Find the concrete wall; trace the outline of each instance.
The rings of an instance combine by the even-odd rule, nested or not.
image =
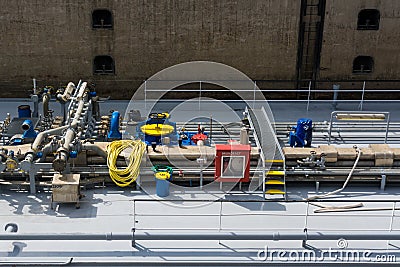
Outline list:
[[[399,44],[400,38],[400,0],[327,0],[324,29],[323,45],[321,54],[320,75],[320,79],[400,79],[400,48]],[[357,24],[358,14],[361,9],[379,9],[381,18],[379,30],[357,30]],[[359,55],[372,56],[374,59],[374,69],[373,73],[367,74],[352,74],[352,69],[353,59]]]
[[[294,0],[201,0],[94,0],[0,0],[2,11],[0,18],[2,42],[0,42],[0,88],[2,96],[25,96],[27,89],[31,88],[31,78],[36,77],[39,81],[39,85],[48,85],[58,86],[70,80],[75,81],[79,79],[92,80],[103,94],[110,94],[115,98],[129,98],[142,81],[166,67],[179,63],[195,60],[207,60],[221,62],[237,68],[245,73],[253,79],[295,79],[300,1]],[[97,8],[106,8],[111,10],[114,16],[114,30],[102,29],[93,30],[91,26],[91,11]],[[111,55],[115,61],[115,75],[93,75],[93,58],[97,55]]]

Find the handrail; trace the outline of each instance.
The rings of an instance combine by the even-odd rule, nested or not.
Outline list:
[[[265,200],[265,173],[266,169],[265,162],[265,157],[262,146],[258,137],[258,135],[251,117],[251,113],[249,112],[252,112],[246,105],[245,111],[247,115],[248,114],[249,115],[248,118],[250,126],[253,130],[253,137],[258,148],[260,152],[260,158],[262,165],[262,183],[263,197]]]
[[[388,227],[383,226],[377,227],[373,227],[372,231],[386,231],[393,232],[400,231],[398,228],[393,229],[393,224],[394,218],[399,218],[400,216],[395,213],[396,210],[400,210],[400,207],[396,207],[396,201],[392,201],[393,204],[385,208],[359,208],[369,212],[373,211],[377,212],[381,211],[392,211],[391,214],[364,214],[360,212],[350,214],[341,212],[331,213],[312,213],[308,212],[309,207],[317,203],[320,205],[324,202],[330,202],[329,200],[319,201],[304,201],[306,209],[301,213],[287,214],[285,210],[281,213],[271,212],[273,211],[259,212],[249,211],[248,213],[244,212],[223,213],[223,205],[227,202],[239,203],[244,202],[262,203],[266,202],[261,200],[247,201],[233,201],[221,200],[213,202],[217,204],[220,201],[219,205],[215,205],[215,213],[198,214],[186,213],[160,214],[149,213],[149,214],[137,212],[137,206],[136,202],[142,202],[139,200],[133,200],[134,204],[134,228],[139,231],[152,230],[185,230],[183,231],[193,230],[204,231],[208,230],[229,231],[239,231],[243,230],[250,231],[275,230],[303,230],[305,226],[307,230],[320,231],[336,231],[337,229],[326,227],[310,227],[310,221],[315,218],[330,220],[332,217],[345,219],[353,217],[362,218],[378,218],[388,220]],[[218,219],[219,223],[215,223],[215,227],[189,227],[185,228],[180,225],[177,227],[138,227],[136,219],[142,217],[174,217],[178,218],[187,217],[194,217],[199,218],[208,218],[212,217]],[[253,227],[249,228],[239,227],[222,227],[222,222],[223,218],[245,217],[254,216],[263,216],[267,217],[271,223],[266,225],[266,227]],[[297,227],[271,227],[273,218],[281,218],[285,217],[289,222],[291,218],[305,218],[305,224],[299,222]],[[359,229],[356,224],[353,229],[349,228],[341,229],[347,231],[363,231],[366,229]],[[146,202],[150,201],[159,202],[159,200],[151,199],[142,200]],[[298,202],[284,202],[288,205],[294,204]],[[191,199],[191,202],[201,202],[203,201]],[[351,202],[360,201],[355,200],[346,200],[345,202]],[[362,202],[380,202],[379,201],[364,201]],[[167,202],[171,200],[164,200]],[[356,212],[358,209],[354,209]]]
[[[386,127],[384,143],[386,144],[387,143],[389,127],[390,119],[390,112],[383,112],[379,111],[375,112],[359,111],[333,111],[331,113],[328,131],[328,145],[330,145],[331,141],[331,136],[333,124],[333,120],[335,119],[340,120],[337,116],[337,115],[342,114],[347,114],[351,117],[351,116],[355,117],[352,121],[362,120],[364,119],[359,119],[358,120],[357,115],[361,117],[370,115],[371,116],[370,121],[374,120],[373,117],[377,115],[384,115],[384,119],[382,120],[386,120]],[[379,120],[381,120],[380,117]]]

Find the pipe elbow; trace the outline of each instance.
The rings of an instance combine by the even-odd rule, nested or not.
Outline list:
[[[65,89],[63,94],[58,94],[57,97],[58,100],[65,103],[65,102],[69,101],[73,92],[76,88],[74,84],[75,83],[69,82],[66,88]]]
[[[32,121],[27,119],[26,121],[25,119],[21,126],[21,128],[23,131],[27,131],[31,129],[32,127],[33,129],[33,125]]]
[[[108,134],[108,139],[122,139],[122,135],[119,130],[120,122],[120,114],[118,111],[114,111],[112,114],[110,126],[110,130]]]

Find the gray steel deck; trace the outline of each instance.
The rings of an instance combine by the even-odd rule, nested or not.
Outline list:
[[[325,233],[337,231],[344,233],[361,231],[400,232],[400,211],[392,207],[399,198],[398,188],[391,188],[381,192],[373,187],[351,187],[339,196],[317,203],[331,206],[362,202],[365,208],[383,208],[383,211],[355,211],[335,213],[313,213],[316,207],[301,200],[306,197],[314,195],[312,187],[288,187],[293,202],[259,202],[262,196],[258,194],[245,194],[237,190],[225,195],[223,199],[231,202],[206,202],[210,195],[201,192],[188,195],[182,194],[180,190],[173,191],[168,199],[175,200],[160,202],[139,192],[121,191],[116,188],[99,188],[86,191],[80,210],[75,209],[74,205],[62,204],[55,210],[50,209],[49,193],[41,193],[34,197],[22,192],[3,192],[0,203],[1,215],[1,223],[14,222],[20,227],[17,234],[32,233],[97,233],[122,232],[129,233],[133,227],[138,232],[189,232],[193,234],[204,232],[217,232],[221,231],[238,232],[272,231],[277,232],[297,232],[305,230]],[[16,242],[0,241],[2,262],[40,262],[44,261],[65,262],[72,258],[75,265],[94,261],[103,264],[133,262],[166,264],[171,263],[189,264],[191,262],[205,263],[209,261],[243,264],[255,264],[264,262],[257,257],[257,253],[266,246],[270,249],[285,251],[304,251],[301,241],[161,241],[136,241],[136,247],[132,249],[131,242],[126,241],[20,241]],[[372,252],[399,256],[400,241],[361,241],[349,240],[346,250],[361,251],[367,250]],[[331,241],[308,241],[309,249],[321,250],[338,249],[337,240]],[[320,193],[331,191],[337,187],[322,186]],[[208,193],[221,194],[226,193],[216,190]],[[288,256],[277,261],[291,261]],[[19,246],[21,251],[16,250],[12,244]],[[332,262],[328,257],[323,262]]]
[[[384,233],[400,233],[399,185],[388,184],[386,190],[381,191],[377,183],[361,185],[352,184],[340,194],[317,202],[329,206],[341,206],[347,204],[362,203],[364,211],[359,210],[340,212],[314,213],[317,208],[311,203],[307,203],[304,199],[317,193],[314,184],[288,184],[289,201],[264,201],[261,192],[243,192],[236,189],[230,191],[229,185],[225,185],[221,192],[217,184],[210,187],[206,193],[202,191],[185,193],[184,188],[172,187],[170,197],[163,201],[156,197],[153,183],[145,188],[154,188],[147,195],[142,192],[129,189],[122,189],[112,186],[104,188],[98,187],[84,191],[80,210],[73,205],[61,204],[54,210],[50,210],[50,192],[40,192],[34,196],[25,191],[12,191],[1,187],[0,206],[0,228],[11,222],[19,225],[18,234],[37,233],[41,234],[84,233],[88,234],[121,233],[131,233],[133,227],[136,232],[163,233],[246,232],[294,232],[315,231],[323,233],[340,232],[344,234],[365,231]],[[176,265],[187,266],[191,264],[200,265],[255,265],[271,263],[270,259],[263,260],[262,256],[266,246],[276,254],[272,263],[286,265],[290,263],[302,265],[320,264],[325,267],[329,264],[363,264],[368,263],[373,266],[385,255],[386,263],[391,263],[395,260],[400,261],[400,240],[344,240],[346,246],[338,248],[338,240],[313,241],[309,240],[304,248],[302,241],[282,241],[254,240],[242,241],[210,240],[198,241],[161,240],[151,241],[137,240],[134,248],[130,241],[51,240],[43,241],[17,241],[1,240],[0,232],[0,265],[35,265],[40,263],[54,266],[67,265],[113,266],[118,265]],[[300,117],[310,117],[315,121],[327,121],[332,110],[329,103],[318,105],[312,103],[307,115],[305,103],[295,103],[287,104],[279,102],[270,104],[277,122],[293,122]],[[364,110],[392,111],[392,121],[399,121],[399,111],[396,103],[381,105],[366,102]],[[371,252],[367,258],[349,259],[329,257],[328,250],[342,251],[342,253],[360,253]],[[17,106],[20,101],[2,103],[0,118],[10,111],[15,115]],[[333,184],[321,183],[318,194],[326,193],[341,187],[341,183]],[[103,110],[121,108],[128,103],[109,101]],[[297,258],[296,254],[303,255],[306,253],[315,253],[315,258],[305,259]],[[346,110],[355,109],[349,104],[340,104],[339,108]],[[223,201],[209,201],[221,197]],[[238,104],[237,111],[242,107]]]

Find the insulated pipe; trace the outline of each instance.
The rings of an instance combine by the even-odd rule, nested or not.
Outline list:
[[[352,232],[326,232],[328,233],[314,231],[300,232],[264,232],[221,232],[195,233],[197,234],[187,233],[170,232],[160,233],[139,232],[125,233],[114,233],[92,234],[70,233],[64,233],[58,234],[54,233],[42,234],[38,233],[16,234],[0,234],[0,240],[103,240],[107,241],[118,240],[129,240],[133,241],[138,240],[271,240],[275,241],[286,240],[299,240],[303,241],[312,240],[336,240],[340,239],[353,240],[400,240],[400,233],[396,232],[379,232],[371,233],[370,231]]]
[[[73,106],[76,102],[75,103],[76,97],[77,95],[79,90],[76,89],[74,92],[74,93],[72,97],[73,101],[70,101],[67,109],[68,110],[68,114],[67,115],[64,123],[67,124],[70,118],[70,112]],[[81,88],[82,83],[80,79],[77,86],[75,87],[77,88]]]
[[[47,135],[54,134],[58,134],[62,132],[64,130],[69,128],[70,126],[69,125],[65,125],[60,127],[52,129],[47,130],[39,133],[32,144],[31,149],[32,150],[28,151],[25,157],[25,162],[24,164],[27,168],[33,161],[33,157],[29,155],[39,151],[39,147],[42,142]],[[76,118],[80,114],[83,108],[83,101],[80,101],[80,105],[75,115]],[[86,88],[86,82],[80,86],[79,94],[81,97]],[[74,117],[74,120],[71,125],[72,126],[74,127],[77,125],[79,117],[76,120]]]
[[[64,103],[70,100],[72,94],[75,89],[75,85],[71,82],[70,81],[65,89],[63,94],[57,94],[57,99],[60,101],[64,102]]]
[[[79,89],[78,93],[76,97],[78,101],[81,101],[83,97],[86,90],[87,82],[83,82]]]
[[[42,142],[44,138],[48,135],[53,134],[58,134],[69,127],[68,125],[67,125],[56,128],[47,130],[39,133],[35,139],[31,147],[31,151],[27,152],[36,152],[39,150],[38,148]]]
[[[87,83],[85,81],[81,86],[78,93],[77,97],[76,97],[79,102],[78,107],[76,111],[73,119],[63,137],[63,144],[57,151],[57,155],[53,163],[53,167],[55,171],[61,172],[65,170],[68,158],[69,158],[70,144],[75,139],[76,135],[76,129],[79,123],[87,98],[86,87]]]
[[[55,152],[56,146],[51,143],[53,142],[51,142],[47,144],[43,147],[42,152],[42,157],[37,161],[40,162],[44,162],[47,156],[50,152]]]
[[[43,95],[43,116],[48,116],[49,110],[49,104],[50,98],[50,94],[46,93],[44,94]]]

